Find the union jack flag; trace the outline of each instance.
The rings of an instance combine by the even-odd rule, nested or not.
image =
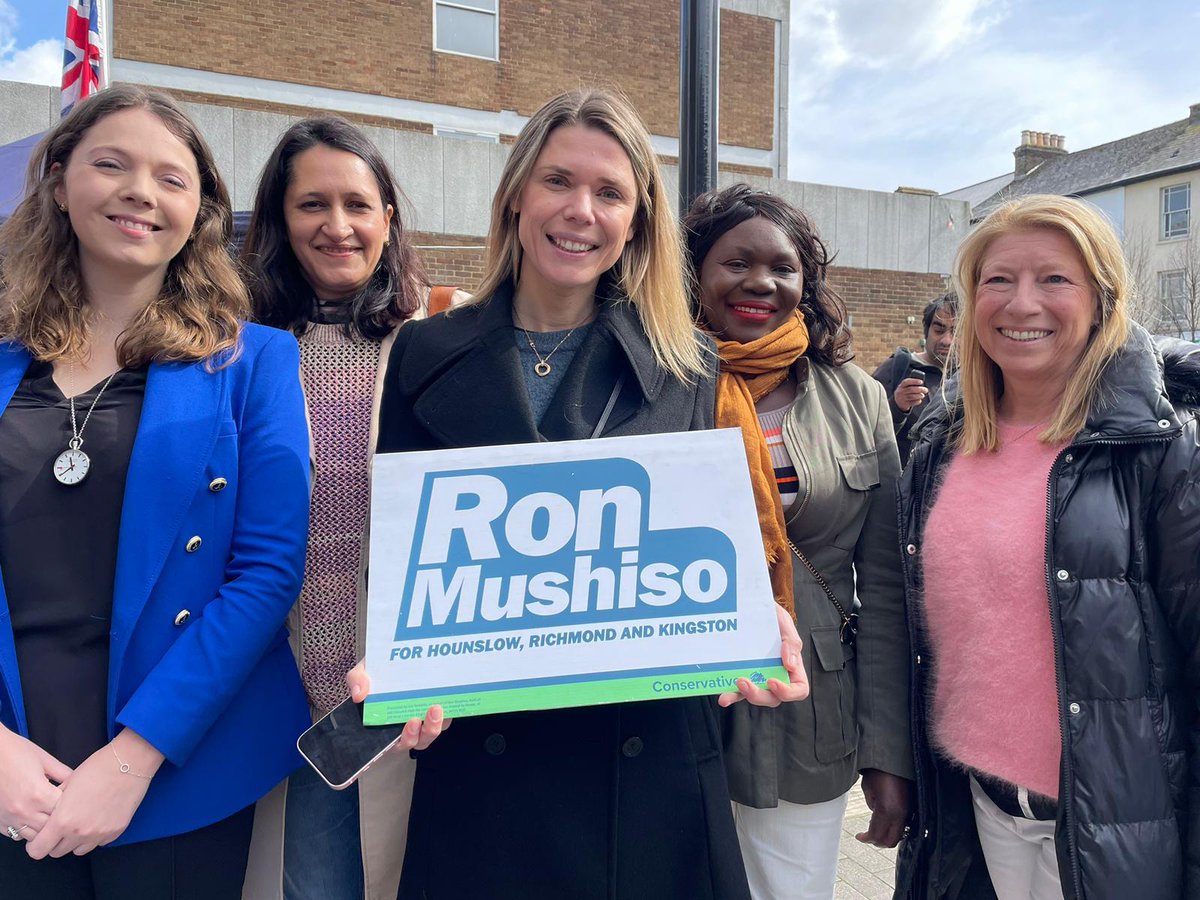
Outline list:
[[[78,101],[98,91],[104,86],[103,41],[100,23],[100,8],[105,0],[69,0],[67,14],[63,73],[61,87],[61,108],[63,116],[67,115]]]

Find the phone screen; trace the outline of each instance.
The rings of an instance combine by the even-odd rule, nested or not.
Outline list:
[[[333,788],[340,789],[347,787],[372,763],[391,747],[402,735],[404,723],[379,726],[367,726],[363,724],[362,704],[347,698],[302,734],[297,741],[297,749],[323,780]]]

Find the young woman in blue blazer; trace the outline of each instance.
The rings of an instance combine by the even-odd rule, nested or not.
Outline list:
[[[208,148],[187,117],[164,95],[118,86],[85,100],[43,140],[30,163],[30,194],[0,232],[0,596],[0,880],[6,895],[70,899],[114,897],[235,899],[240,895],[255,801],[299,763],[293,741],[308,722],[306,703],[282,624],[301,584],[307,524],[308,446],[295,339],[280,331],[242,323],[249,301],[224,249],[232,226],[229,200]]]

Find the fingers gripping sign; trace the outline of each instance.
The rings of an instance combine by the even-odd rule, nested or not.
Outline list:
[[[737,680],[739,691],[722,693],[717,700],[725,708],[745,698],[754,705],[776,707],[782,703],[803,700],[809,696],[809,684],[802,660],[802,642],[791,616],[777,603],[775,609],[779,625],[781,641],[781,659],[789,675],[788,684],[773,678],[767,680],[765,689],[754,685],[749,679],[743,678]]]
[[[451,725],[452,719],[444,717],[440,704],[429,707],[424,719],[414,718],[407,721],[402,736],[393,746],[393,750],[399,752],[427,749],[437,737]],[[346,682],[352,699],[359,704],[367,697],[370,687],[370,679],[366,671],[365,662],[361,661],[346,675]]]

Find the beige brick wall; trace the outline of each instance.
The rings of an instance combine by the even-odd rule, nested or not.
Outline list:
[[[357,0],[339,7],[315,0],[119,0],[114,7],[114,55],[118,58],[494,111],[511,110],[528,116],[558,90],[593,84],[616,88],[629,95],[655,134],[677,136],[679,4],[650,0],[598,3],[588,0],[500,0],[500,63],[433,52],[431,0]],[[723,143],[763,149],[772,148],[775,71],[773,20],[722,10],[720,138]],[[186,35],[186,55],[180,55],[179,34]]]
[[[917,350],[923,337],[921,313],[927,302],[947,290],[947,283],[943,276],[936,274],[901,272],[833,266],[830,271],[830,281],[842,296],[853,319],[855,362],[871,372],[900,345]],[[907,324],[907,317],[914,317],[914,325]]]

